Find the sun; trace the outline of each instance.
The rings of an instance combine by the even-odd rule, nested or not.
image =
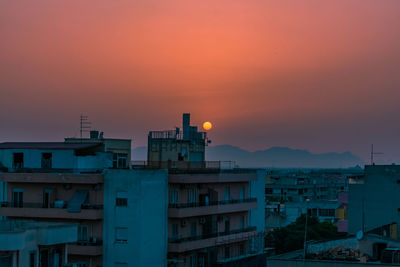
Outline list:
[[[209,121],[203,123],[203,129],[205,130],[209,130],[213,127],[212,126],[211,122],[207,122]]]

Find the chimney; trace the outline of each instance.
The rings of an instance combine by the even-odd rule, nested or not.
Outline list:
[[[189,140],[190,138],[190,113],[185,113],[184,112],[182,121],[183,133],[183,140]]]

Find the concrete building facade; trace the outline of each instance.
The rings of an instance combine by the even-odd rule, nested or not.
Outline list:
[[[175,267],[189,267],[228,266],[237,260],[263,253],[264,209],[264,195],[265,171],[253,169],[222,169],[219,162],[205,162],[205,146],[209,143],[206,133],[197,131],[197,127],[190,126],[190,114],[183,114],[183,132],[178,128],[172,131],[149,132],[148,155],[147,168],[168,168],[168,176],[169,205],[168,212],[168,266]]]
[[[167,234],[167,172],[160,170],[129,170],[128,156],[118,157],[130,148],[130,142],[123,142],[127,147],[112,151],[101,142],[93,141],[86,143],[63,142],[57,143],[0,143],[0,159],[1,167],[0,178],[2,192],[0,206],[0,216],[8,220],[34,220],[40,222],[69,222],[78,224],[77,231],[77,241],[67,245],[68,263],[72,266],[84,267],[109,266],[163,266],[166,262]],[[137,257],[131,257],[131,251],[137,252]],[[158,236],[154,233],[165,233]],[[155,195],[161,197],[151,199]],[[45,267],[54,265],[41,265]],[[157,211],[156,215],[151,211]]]
[[[367,165],[365,168],[365,176],[361,179],[355,180],[350,184],[349,189],[348,216],[348,223],[349,233],[354,234],[360,231],[366,232],[377,231],[386,236],[398,239],[398,232],[397,227],[400,222],[400,206],[396,203],[400,203],[400,196],[398,192],[400,185],[400,165]]]

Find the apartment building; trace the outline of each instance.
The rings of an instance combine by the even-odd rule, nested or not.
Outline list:
[[[169,206],[168,211],[168,266],[175,267],[191,267],[224,266],[259,255],[263,253],[264,209],[264,193],[265,171],[254,169],[222,169],[219,162],[205,162],[205,147],[209,142],[205,132],[198,132],[197,127],[190,125],[190,114],[183,114],[183,130],[177,129],[170,131],[164,131],[150,132],[148,139],[148,162],[143,168],[168,168],[168,176]]]
[[[398,227],[400,220],[400,205],[399,207],[400,199],[399,191],[400,185],[400,165],[366,165],[365,170],[364,177],[356,177],[352,179],[349,188],[348,215],[348,227],[349,233],[354,234],[360,231],[367,233],[375,233],[380,235],[397,239],[399,238]]]
[[[110,139],[104,140],[92,134],[92,139],[68,139],[64,142],[40,143],[0,143],[0,190],[1,194],[0,215],[8,220],[33,220],[39,222],[64,222],[77,224],[77,241],[67,244],[68,264],[79,267],[112,266],[165,266],[167,250],[167,172],[163,170],[130,170],[130,140]],[[49,263],[43,264],[39,266],[60,266]],[[27,266],[19,264],[14,266]]]
[[[266,231],[279,227],[283,227],[295,221],[299,216],[308,212],[310,215],[315,216],[321,221],[328,221],[337,224],[339,231],[343,232],[347,232],[347,213],[348,193],[349,180],[356,174],[360,174],[360,170],[323,170],[301,171],[283,171],[275,170],[268,173],[266,180],[265,196],[266,202]]]

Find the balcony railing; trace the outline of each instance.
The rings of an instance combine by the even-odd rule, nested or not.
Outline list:
[[[19,208],[41,208],[46,209],[51,208],[62,209],[66,209],[68,204],[69,203],[65,201],[62,205],[58,204],[59,205],[55,205],[55,203],[49,203],[49,205],[45,205],[42,203],[18,202],[0,202],[0,207]],[[103,209],[103,205],[84,204],[80,207],[83,209]]]
[[[170,171],[177,170],[205,170],[214,171],[227,170],[231,170],[237,167],[236,163],[233,161],[200,161],[196,162],[190,161],[131,161],[132,168],[137,169],[169,169]]]
[[[245,199],[240,199],[228,200],[216,201],[204,202],[184,203],[171,203],[169,204],[169,208],[190,208],[199,207],[214,206],[232,204],[245,203],[256,202],[257,200],[257,198],[247,198]]]
[[[103,243],[103,241],[99,239],[90,238],[89,240],[78,240],[76,243],[76,245],[83,246],[101,246]]]
[[[180,243],[199,240],[206,239],[223,236],[226,236],[234,234],[256,231],[256,226],[251,226],[253,227],[249,227],[235,230],[219,232],[214,233],[204,234],[196,236],[186,237],[182,238],[178,237],[174,238],[169,238],[168,241],[170,243]]]

